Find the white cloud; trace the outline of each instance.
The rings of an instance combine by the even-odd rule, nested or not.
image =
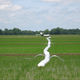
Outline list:
[[[71,2],[69,3],[74,2],[80,2],[80,0],[43,0],[41,1],[48,2],[58,2],[67,3]]]
[[[10,1],[4,0],[0,0],[0,10],[4,10],[10,6],[8,5],[11,5]]]
[[[10,0],[0,0],[0,4],[5,3],[10,3]]]
[[[4,10],[4,9],[8,8],[8,5],[0,5],[0,10]]]
[[[11,0],[0,0],[0,10],[7,10],[14,11],[22,9],[22,6],[15,4],[13,4],[9,1]]]
[[[0,23],[4,23],[5,24],[9,23],[8,20],[7,20],[4,18],[0,18]]]
[[[44,0],[42,1],[51,2],[60,2],[62,0]]]
[[[9,8],[9,10],[14,11],[21,10],[22,8],[22,6],[18,5],[11,5]]]

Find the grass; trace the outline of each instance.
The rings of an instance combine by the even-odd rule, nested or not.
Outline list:
[[[61,36],[53,36],[52,39],[52,47],[50,49],[51,53],[55,52],[54,53],[56,54],[61,53],[65,54],[63,53],[80,53],[80,36],[78,35],[66,35],[68,36],[63,35]]]
[[[20,54],[27,53],[25,54],[29,53],[33,54],[31,53],[37,53],[35,52],[39,53],[42,52],[42,51],[44,48],[46,44],[45,45],[46,39],[42,37],[26,36],[0,36],[0,54],[13,54],[11,53],[18,54],[22,53]]]
[[[57,58],[52,58],[48,64],[43,68],[38,68],[37,65],[44,57],[40,56],[36,58],[33,58],[33,56],[0,56],[0,80],[80,80],[80,56],[78,55],[61,55],[63,56],[59,56],[64,59],[64,62],[59,61]],[[43,55],[43,50],[46,46],[47,45],[47,41],[44,37],[36,36],[0,36],[0,54],[36,54],[42,53]],[[50,49],[49,50],[51,54],[58,54],[63,53],[61,54],[69,53],[75,54],[73,53],[80,53],[80,36],[78,35],[53,35],[51,39],[52,44]],[[29,57],[34,59],[29,60],[23,58],[27,58]]]

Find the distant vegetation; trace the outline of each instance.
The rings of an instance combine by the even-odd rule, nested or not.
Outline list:
[[[1,30],[0,28],[0,35],[35,35],[40,33],[41,32],[46,33],[44,34],[49,34],[53,35],[56,34],[54,35],[61,34],[80,34],[80,29],[65,29],[57,27],[58,28],[54,28],[50,30],[47,29],[43,31],[37,31],[25,30],[21,30],[17,28],[12,29],[8,29],[6,28],[5,30]]]

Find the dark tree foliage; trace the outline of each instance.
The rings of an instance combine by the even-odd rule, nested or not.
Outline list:
[[[57,35],[64,34],[80,34],[80,29],[65,29],[58,27],[56,28],[54,28],[50,30],[47,29],[43,31],[37,31],[25,30],[21,30],[17,28],[9,29],[5,28],[7,29],[3,30],[0,29],[0,35],[33,35],[40,34],[40,32],[43,32],[45,34]]]
[[[62,34],[80,34],[80,29],[65,29],[57,27],[58,28],[51,29],[50,34],[53,35],[54,34],[56,35],[59,34],[57,35]]]
[[[50,32],[47,28],[45,31],[44,29],[44,34],[49,34]]]
[[[14,35],[16,35],[21,34],[21,30],[17,28],[14,28],[12,31]]]
[[[2,36],[3,32],[0,28],[0,33]]]

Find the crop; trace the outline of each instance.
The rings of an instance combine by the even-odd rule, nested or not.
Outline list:
[[[57,35],[51,36],[51,43],[52,41],[51,48],[50,47],[49,51],[51,55],[55,54],[60,56],[63,60],[64,58],[64,62],[61,62],[59,59],[55,58],[51,58],[50,62],[44,67],[42,68],[38,68],[37,65],[44,57],[45,56],[41,56],[34,58],[34,55],[39,54],[43,54],[43,50],[47,44],[47,41],[45,37],[37,36],[23,36],[19,35],[21,36],[0,36],[0,75],[0,80],[80,80],[80,48],[80,36],[78,35]],[[31,59],[24,59],[26,58],[33,58]],[[1,56],[3,53],[4,55],[5,56]],[[20,54],[23,54],[21,57]],[[5,55],[8,54],[8,56]],[[15,54],[15,56],[12,55]],[[16,55],[17,54],[19,55]]]

